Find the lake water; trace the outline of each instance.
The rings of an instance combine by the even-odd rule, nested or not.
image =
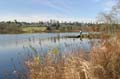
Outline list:
[[[72,53],[70,52],[84,50],[85,52],[89,52],[91,50],[92,44],[91,42],[96,40],[92,39],[92,40],[87,39],[83,39],[81,40],[78,38],[64,38],[64,36],[79,35],[79,33],[75,32],[77,33],[48,33],[32,34],[21,34],[15,35],[17,34],[9,35],[10,34],[4,35],[0,35],[0,79],[6,79],[4,78],[11,79],[18,79],[14,74],[14,70],[17,70],[21,72],[24,72],[25,68],[24,68],[23,64],[28,55],[32,55],[33,51],[33,50],[30,49],[30,46],[34,47],[37,51],[40,54],[49,52],[47,51],[54,48],[59,48],[59,52],[61,53],[65,53],[67,52]]]

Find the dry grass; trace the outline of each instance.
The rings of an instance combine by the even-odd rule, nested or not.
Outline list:
[[[28,67],[29,71],[29,74],[28,74],[30,78],[31,79],[89,79],[88,72],[89,74],[88,69],[89,71],[89,65],[88,61],[86,61],[82,59],[81,60],[81,55],[74,55],[64,56],[60,59],[59,60],[55,58],[54,59],[55,55],[51,54],[52,55],[48,54],[42,61],[45,61],[41,63],[39,63],[34,59],[30,60],[32,61],[27,61],[26,63]]]
[[[92,68],[92,74],[95,78],[96,79],[120,79],[120,67],[119,69],[120,65],[120,42],[119,33],[117,36],[112,38],[109,40],[103,42],[99,48],[92,49],[94,50],[91,52],[91,59],[90,63]]]
[[[120,79],[120,41],[119,34],[117,34],[117,36],[112,38],[108,40],[104,40],[100,46],[98,47],[94,47],[89,56],[90,58],[90,60],[87,60],[82,57],[86,55],[80,54],[74,54],[66,56],[67,55],[65,55],[60,58],[58,54],[59,53],[49,53],[45,56],[43,60],[42,60],[38,57],[36,57],[27,61],[26,64],[28,68],[29,72],[28,73],[29,79]]]

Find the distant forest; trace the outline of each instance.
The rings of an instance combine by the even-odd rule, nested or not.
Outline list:
[[[100,23],[91,23],[75,22],[60,22],[55,20],[51,20],[46,22],[43,22],[41,21],[37,23],[33,22],[34,23],[23,22],[19,22],[16,20],[12,21],[2,22],[0,22],[0,33],[3,34],[15,34],[19,33],[17,34],[22,33],[34,33],[49,32],[79,32],[80,30],[82,31],[89,32],[87,31],[96,32],[100,32],[100,31],[104,32],[108,31],[113,32],[117,30],[118,29],[120,29],[120,25],[118,24],[114,24],[110,25],[112,24]]]

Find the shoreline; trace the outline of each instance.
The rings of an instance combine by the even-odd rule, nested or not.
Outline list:
[[[77,30],[68,31],[64,31],[54,30],[52,31],[47,31],[35,32],[20,32],[18,33],[14,32],[10,32],[6,33],[8,32],[4,33],[0,33],[1,34],[29,34],[42,33],[67,33],[71,32],[69,33],[79,32],[79,30],[75,31]],[[86,32],[99,32],[97,31],[83,31]]]

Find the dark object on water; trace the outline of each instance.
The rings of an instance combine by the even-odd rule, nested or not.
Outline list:
[[[82,35],[81,36],[79,35],[77,36],[65,36],[65,38],[80,38]]]

